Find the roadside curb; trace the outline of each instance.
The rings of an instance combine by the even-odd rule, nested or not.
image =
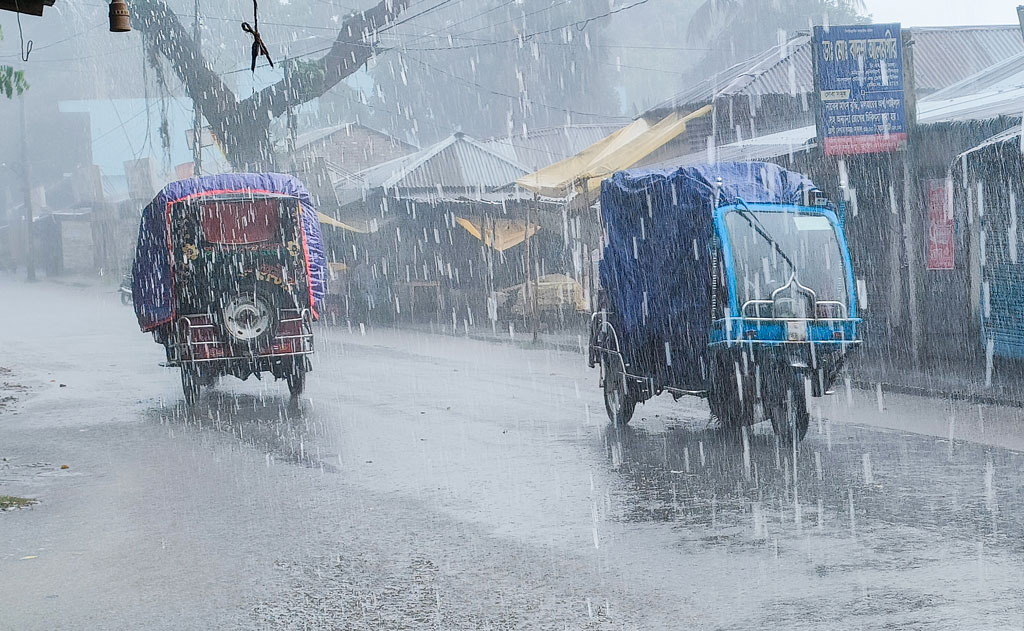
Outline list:
[[[851,386],[861,390],[874,391],[880,384],[883,392],[903,394],[932,398],[946,399],[986,405],[999,405],[1013,407],[1024,408],[1024,399],[1007,396],[992,395],[972,391],[956,389],[948,390],[875,381],[851,378]]]
[[[1024,397],[983,393],[971,390],[957,389],[947,390],[882,381],[875,381],[863,378],[852,378],[850,383],[852,387],[865,391],[874,391],[880,384],[883,392],[932,398],[953,400],[986,405],[997,405],[1024,408]],[[446,331],[431,331],[414,327],[394,327],[404,330],[513,346],[527,350],[553,350],[582,355],[586,354],[577,344],[540,340],[536,344],[529,340],[515,339],[479,333],[454,333]]]
[[[577,344],[539,340],[535,343],[531,340],[525,340],[497,337],[477,333],[463,334],[456,334],[444,332],[434,333],[440,335],[454,337],[460,337],[477,341],[481,341],[513,346],[528,350],[554,350],[573,353],[583,355],[583,352]]]
[[[468,332],[460,331],[454,332],[447,330],[433,330],[427,327],[412,326],[398,324],[381,327],[396,330],[417,333],[424,333],[438,336],[472,340],[517,347],[527,350],[554,350],[573,353],[585,356],[585,349],[581,349],[579,343],[572,343],[539,339],[536,343],[529,339],[530,333],[526,332],[513,338],[478,332]]]

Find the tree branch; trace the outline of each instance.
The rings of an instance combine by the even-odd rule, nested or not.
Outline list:
[[[377,5],[346,20],[331,48],[322,58],[303,64],[303,71],[292,75],[246,99],[243,103],[252,102],[254,112],[266,113],[269,117],[277,117],[286,112],[288,108],[301,104],[321,96],[368,61],[374,53],[374,41],[379,28],[390,23],[408,6],[409,0],[380,0]]]
[[[216,73],[207,65],[193,38],[163,0],[129,0],[136,25],[151,38],[151,46],[170,62],[190,98],[198,104],[217,137],[223,142],[228,158],[236,169],[271,170],[275,161],[270,137],[269,122],[289,108],[319,97],[357,69],[370,58],[378,29],[394,20],[399,13],[406,8],[410,0],[380,0],[376,6],[345,20],[332,47],[321,59],[302,64],[301,71],[241,101]]]
[[[204,115],[211,123],[219,127],[224,119],[237,111],[238,102],[234,93],[206,63],[191,34],[186,31],[176,16],[162,0],[131,0],[133,19],[138,28],[150,37],[150,45],[169,61],[179,79],[184,85],[187,93],[200,107]]]

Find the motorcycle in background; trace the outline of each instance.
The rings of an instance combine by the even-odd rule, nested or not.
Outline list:
[[[133,304],[132,285],[132,273],[128,272],[123,277],[117,290],[120,295],[122,304],[126,306]]]

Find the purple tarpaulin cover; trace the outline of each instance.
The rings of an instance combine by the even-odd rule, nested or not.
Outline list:
[[[292,175],[272,173],[233,173],[198,177],[173,182],[165,186],[142,212],[133,271],[132,292],[137,317],[142,331],[149,331],[175,318],[169,231],[169,208],[171,204],[192,198],[215,195],[234,194],[280,195],[297,199],[301,208],[303,244],[310,285],[310,304],[315,318],[324,298],[326,261],[318,214],[304,185]]]

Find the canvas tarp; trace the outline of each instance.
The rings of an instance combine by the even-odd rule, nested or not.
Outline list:
[[[660,382],[688,389],[701,389],[707,376],[707,344],[711,323],[710,243],[712,239],[716,179],[723,180],[718,203],[729,203],[739,197],[747,202],[799,203],[803,191],[814,187],[808,178],[770,163],[748,162],[707,165],[658,170],[633,170],[616,173],[602,185],[601,207],[607,238],[600,266],[600,281],[608,307],[621,325],[620,340],[630,362],[645,374],[657,375]]]
[[[455,217],[455,221],[474,237],[497,250],[503,252],[521,243],[526,240],[527,225],[524,221],[501,219],[491,220],[473,216],[475,217]],[[530,223],[529,233],[531,237],[539,231],[539,226]]]
[[[710,105],[685,115],[675,111],[653,125],[642,117],[573,156],[520,178],[515,182],[521,187],[545,197],[564,198],[575,192],[598,191],[602,180],[617,171],[629,168],[684,132],[689,121],[705,115],[712,110]]]
[[[175,312],[169,230],[169,211],[172,204],[190,199],[216,195],[249,194],[291,197],[297,199],[300,205],[304,254],[310,280],[310,303],[315,318],[324,297],[326,264],[318,214],[305,187],[298,179],[286,174],[273,174],[233,173],[198,177],[173,182],[165,186],[142,212],[133,270],[133,296],[137,318],[143,331],[149,331],[172,320]]]
[[[332,217],[321,212],[317,214],[320,223],[333,227],[360,234],[368,234],[378,231],[377,223],[363,220],[353,220],[343,221]]]

